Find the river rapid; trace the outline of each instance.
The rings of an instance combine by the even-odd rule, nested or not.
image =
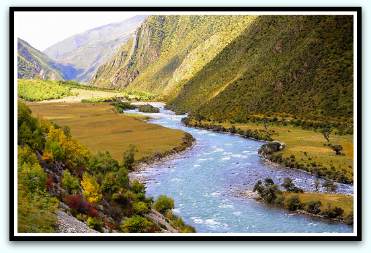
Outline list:
[[[187,224],[194,226],[198,232],[213,233],[332,233],[350,233],[354,230],[352,226],[328,221],[318,218],[269,207],[253,199],[243,196],[242,192],[251,191],[257,180],[271,177],[277,185],[286,177],[292,178],[295,184],[307,191],[314,191],[314,177],[306,172],[293,169],[284,168],[262,160],[258,153],[258,149],[264,142],[247,139],[226,133],[216,133],[211,131],[184,126],[180,121],[186,115],[175,115],[172,111],[164,109],[163,103],[150,103],[160,109],[160,113],[151,114],[141,113],[152,117],[149,122],[170,128],[182,130],[191,134],[196,140],[194,145],[184,152],[172,156],[162,161],[151,164],[132,174],[133,177],[139,177],[145,182],[148,195],[155,198],[163,193],[175,199],[175,206],[174,213],[181,216]],[[338,193],[353,194],[353,185],[338,184]],[[139,113],[133,110],[124,113]]]

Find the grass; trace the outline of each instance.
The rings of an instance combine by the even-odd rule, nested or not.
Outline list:
[[[326,141],[323,136],[322,133],[311,130],[306,130],[298,127],[288,126],[279,126],[270,124],[272,125],[268,125],[268,130],[274,130],[272,137],[275,140],[283,141],[286,145],[285,150],[278,152],[281,153],[283,158],[290,158],[310,169],[315,167],[319,170],[322,170],[328,174],[327,170],[333,171],[332,175],[343,174],[349,181],[353,181],[353,135],[330,135],[330,143],[335,144],[339,144],[343,146],[343,155],[336,155],[334,151],[329,147],[324,145]],[[232,124],[238,129],[246,130],[248,129],[253,130],[255,129],[264,130],[264,125],[257,123],[245,123],[241,124]],[[218,125],[222,125],[227,128],[233,126],[229,123],[222,123],[210,122],[213,124]],[[202,123],[211,123],[206,121],[205,121]]]
[[[301,202],[305,204],[311,201],[321,201],[322,205],[320,209],[322,211],[328,207],[329,205],[332,207],[339,207],[343,209],[344,211],[343,217],[345,217],[353,212],[353,196],[349,195],[338,194],[316,193],[311,193],[307,192],[303,193],[297,193],[283,192],[285,199],[287,199],[293,195],[298,195]]]
[[[58,81],[44,80],[34,80],[18,79],[18,96],[28,101],[39,101],[53,99],[59,99],[67,96],[71,96],[75,93],[70,89],[72,88],[61,85]]]
[[[134,145],[138,148],[134,158],[138,160],[169,152],[174,148],[182,146],[185,133],[179,130],[169,129],[158,125],[146,123],[142,120],[135,117],[122,114],[115,113],[113,107],[107,104],[69,103],[52,103],[48,104],[30,103],[29,105],[34,115],[42,117],[52,121],[62,126],[69,126],[71,130],[72,136],[88,147],[93,152],[108,150],[114,158],[121,161],[123,152],[128,149],[130,144]]]

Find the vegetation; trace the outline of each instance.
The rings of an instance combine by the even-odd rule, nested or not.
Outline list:
[[[259,180],[255,185],[253,191],[258,193],[259,197],[266,203],[275,206],[284,208],[290,211],[301,211],[313,215],[319,215],[326,218],[333,219],[337,219],[349,224],[353,224],[353,197],[349,195],[321,193],[314,193],[299,191],[284,191],[280,190],[278,185],[274,183],[272,179],[267,178],[263,181]],[[296,188],[291,179],[285,179],[283,184],[284,188],[289,187],[289,189]]]
[[[139,105],[138,108],[139,112],[150,113],[159,113],[160,110],[158,110],[160,109],[149,104],[144,104],[146,105]]]
[[[44,80],[30,80],[18,79],[18,96],[28,101],[40,101],[45,100],[62,98],[64,97],[73,95],[71,88],[61,85],[58,81]]]
[[[69,126],[74,137],[94,153],[104,150],[109,151],[113,158],[120,161],[122,160],[124,151],[129,149],[130,145],[136,146],[135,157],[136,161],[149,159],[182,150],[191,145],[193,139],[181,131],[162,127],[158,125],[150,124],[124,114],[119,114],[115,113],[109,104],[62,103],[44,104],[36,104],[34,103],[29,105],[35,115],[48,119],[62,126]],[[89,131],[85,130],[89,127]]]
[[[18,109],[18,118],[19,124],[18,137],[18,192],[19,196],[18,209],[18,223],[20,232],[54,232],[56,227],[56,212],[59,201],[64,202],[69,208],[70,213],[93,229],[102,232],[106,231],[139,232],[161,232],[163,228],[146,215],[152,211],[153,200],[146,197],[144,185],[137,181],[129,182],[128,170],[132,168],[134,160],[134,149],[130,149],[123,155],[124,159],[121,163],[111,157],[110,152],[100,152],[93,155],[82,145],[72,138],[69,128],[62,128],[54,123],[32,117],[31,111],[23,102],[19,102]],[[195,232],[191,228],[184,224],[180,217],[174,217],[174,228],[180,231]],[[162,195],[162,210],[171,211],[175,202]],[[170,200],[172,205],[167,204]]]
[[[173,209],[174,207],[174,201],[170,198],[164,195],[160,195],[156,201],[155,202],[153,206],[155,210],[159,211],[159,212],[164,214],[169,210]]]

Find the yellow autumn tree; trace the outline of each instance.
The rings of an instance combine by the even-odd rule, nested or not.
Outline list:
[[[97,203],[102,199],[102,195],[100,187],[94,177],[85,172],[83,175],[83,178],[81,182],[81,185],[83,189],[83,194],[87,200],[88,202],[93,204]]]

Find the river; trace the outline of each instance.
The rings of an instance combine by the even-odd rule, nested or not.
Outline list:
[[[174,213],[181,216],[187,224],[194,226],[198,232],[213,233],[315,233],[349,233],[353,232],[353,227],[348,225],[326,221],[322,219],[289,212],[281,209],[271,208],[253,199],[242,197],[240,193],[245,190],[251,190],[256,181],[268,177],[272,178],[275,183],[281,183],[284,177],[292,178],[295,184],[307,191],[314,191],[314,177],[306,172],[285,168],[263,161],[259,156],[257,152],[263,142],[247,139],[226,133],[216,133],[211,131],[184,126],[180,121],[185,115],[175,115],[172,111],[164,109],[162,103],[152,103],[160,109],[160,113],[152,114],[142,113],[153,118],[149,121],[169,128],[179,129],[189,133],[196,139],[194,146],[186,151],[163,161],[154,163],[137,172],[132,176],[139,177],[146,182],[147,195],[155,197],[165,194],[175,199],[175,206]],[[338,184],[338,193],[353,193],[353,185]],[[131,114],[138,111],[126,111]]]

